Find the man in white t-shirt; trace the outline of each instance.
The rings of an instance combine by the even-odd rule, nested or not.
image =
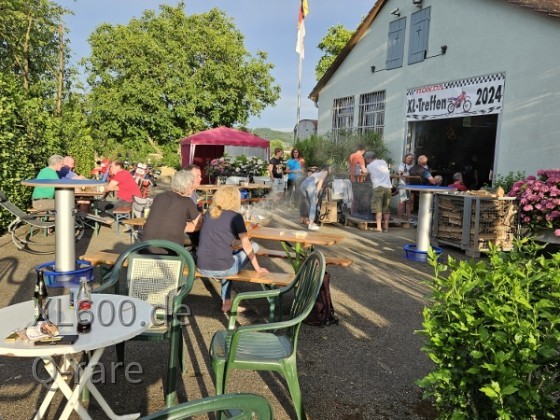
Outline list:
[[[388,232],[390,212],[390,205],[392,184],[390,178],[390,174],[387,162],[383,159],[377,158],[373,151],[367,151],[364,156],[367,166],[366,166],[372,182],[373,192],[371,210],[375,213],[376,227],[375,232]]]

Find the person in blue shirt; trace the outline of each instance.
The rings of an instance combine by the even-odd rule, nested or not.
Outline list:
[[[291,204],[297,207],[299,202],[300,195],[298,193],[298,188],[304,177],[304,170],[305,160],[301,156],[299,149],[294,148],[291,152],[291,158],[286,162],[287,184],[287,188],[285,192],[285,198],[289,199]]]

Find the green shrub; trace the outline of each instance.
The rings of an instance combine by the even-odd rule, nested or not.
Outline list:
[[[371,132],[364,134],[357,134],[349,131],[339,133],[339,137],[338,141],[334,141],[330,136],[320,136],[314,135],[304,140],[297,141],[294,146],[300,150],[307,166],[316,166],[320,167],[327,164],[333,165],[337,171],[346,172],[346,163],[350,154],[355,152],[357,144],[364,144],[367,151],[373,151],[382,158],[391,163],[387,148],[382,139],[377,133]]]
[[[559,403],[560,295],[560,252],[546,257],[542,255],[542,248],[526,238],[517,242],[514,249],[508,254],[491,249],[488,261],[457,261],[449,257],[446,265],[431,258],[431,263],[435,270],[435,276],[429,284],[432,303],[424,309],[423,333],[429,339],[423,349],[435,364],[436,368],[419,382],[427,397],[432,399],[442,418],[494,418],[511,419],[548,418],[560,415]]]
[[[515,172],[510,171],[506,176],[498,175],[494,185],[495,188],[502,187],[506,194],[512,189],[514,183],[518,181],[526,178],[525,171],[519,171]]]

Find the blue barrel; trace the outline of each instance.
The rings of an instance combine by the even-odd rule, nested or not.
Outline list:
[[[71,271],[59,272],[55,271],[55,261],[48,262],[35,267],[35,272],[43,271],[45,283],[47,287],[56,288],[69,288],[78,286],[81,280],[85,278],[89,282],[93,281],[94,277],[93,270],[94,268],[89,261],[81,260],[76,260],[76,269]]]

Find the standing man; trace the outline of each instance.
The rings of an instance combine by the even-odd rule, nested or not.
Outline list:
[[[34,187],[32,195],[32,204],[34,209],[46,211],[47,210],[54,210],[55,206],[55,202],[54,198],[55,194],[55,187]],[[59,178],[57,172],[62,168],[63,162],[63,157],[59,155],[52,155],[48,160],[48,166],[40,170],[35,179],[52,180],[58,180]]]
[[[406,220],[410,220],[411,214],[411,207],[410,192],[403,188],[399,188],[398,218],[402,221],[403,209],[405,214]],[[399,176],[398,183],[400,187],[408,183],[404,177],[409,175],[409,171],[414,165],[414,157],[412,153],[407,153],[404,157],[402,162],[399,165],[397,169],[397,173]]]
[[[112,161],[110,168],[110,172],[112,177],[105,190],[103,197],[104,200],[110,192],[115,192],[116,196],[116,200],[110,201],[100,201],[98,205],[100,210],[112,215],[115,208],[129,204],[133,202],[133,196],[141,197],[141,190],[130,172],[124,169],[124,165],[122,161]]]
[[[365,164],[364,158],[364,154],[366,149],[364,144],[358,144],[356,148],[356,152],[352,153],[349,157],[347,161],[347,165],[350,176],[350,180],[353,182],[363,182],[364,178],[362,177],[358,177],[355,175],[363,175],[368,173]]]
[[[375,232],[388,232],[390,213],[390,205],[392,184],[390,178],[390,174],[387,162],[382,159],[378,159],[373,151],[369,151],[365,153],[365,158],[367,165],[367,171],[371,178],[373,190],[372,205],[371,204],[372,212],[375,214],[376,226]]]
[[[270,159],[268,168],[269,176],[272,182],[272,195],[280,195],[284,190],[284,184],[283,180],[284,172],[284,164],[282,158],[284,152],[283,152],[282,148],[275,148],[274,151],[273,157]]]

